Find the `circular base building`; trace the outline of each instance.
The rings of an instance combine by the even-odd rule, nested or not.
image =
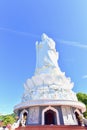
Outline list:
[[[76,112],[81,114],[81,113],[85,112],[86,108],[84,104],[78,101],[76,95],[72,90],[72,89],[74,85],[71,81],[71,79],[66,77],[64,72],[61,72],[61,71],[58,64],[59,55],[55,48],[55,42],[45,34],[43,34],[40,42],[36,42],[36,67],[34,76],[33,76],[26,81],[24,85],[24,93],[22,98],[22,102],[14,107],[14,111],[19,117],[21,121],[22,122],[23,122],[27,125],[78,125],[79,122],[76,116]]]

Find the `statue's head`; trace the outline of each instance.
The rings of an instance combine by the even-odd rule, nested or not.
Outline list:
[[[36,41],[36,47],[39,48],[43,48],[41,47],[45,46],[49,49],[54,49],[55,51],[55,41],[51,38],[49,38],[44,32],[41,37],[41,41],[40,42]]]
[[[51,49],[55,49],[55,43],[53,39],[48,37],[44,32],[41,37],[41,39],[43,44],[47,44],[48,48]]]

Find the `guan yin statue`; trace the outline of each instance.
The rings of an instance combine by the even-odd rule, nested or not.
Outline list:
[[[43,34],[40,42],[36,42],[36,66],[35,73],[31,78],[27,79],[25,83],[24,84],[24,93],[22,98],[22,102],[14,107],[14,111],[19,117],[20,122],[22,122],[22,125],[51,125],[49,124],[58,125],[78,125],[78,120],[75,113],[77,112],[78,113],[82,114],[86,109],[84,104],[78,101],[76,95],[72,90],[72,89],[74,85],[72,81],[71,83],[71,79],[66,77],[64,72],[61,72],[59,65],[58,66],[59,53],[56,51],[55,42],[45,34]]]

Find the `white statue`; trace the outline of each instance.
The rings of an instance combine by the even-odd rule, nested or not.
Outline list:
[[[48,69],[51,68],[58,68],[58,62],[57,64],[58,58],[58,52],[56,52],[55,46],[55,42],[45,34],[43,34],[42,37],[42,41],[40,43],[36,42],[36,71],[38,71],[42,69],[41,74],[42,72],[42,71],[46,69],[46,72],[48,67]]]
[[[71,79],[66,77],[64,72],[61,71],[59,66],[58,64],[58,60],[59,56],[58,52],[56,52],[55,46],[55,42],[45,34],[43,34],[41,40],[41,42],[36,42],[36,66],[35,75],[28,79],[24,85],[25,90],[23,96],[22,101],[24,102],[29,100],[46,99],[54,99],[59,100],[63,99],[64,100],[66,96],[67,101],[68,100],[73,100],[77,101],[77,99],[76,94],[70,89],[72,89],[74,84],[71,81]]]

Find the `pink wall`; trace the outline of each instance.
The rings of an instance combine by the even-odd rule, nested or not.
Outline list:
[[[47,125],[43,126],[32,126],[20,127],[15,130],[87,130],[87,127],[79,126],[58,126],[54,125],[54,126],[49,125],[45,126]]]

